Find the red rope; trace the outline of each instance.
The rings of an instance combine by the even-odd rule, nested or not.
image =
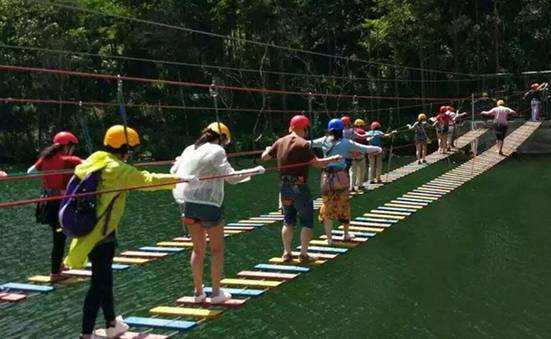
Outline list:
[[[109,74],[91,73],[58,69],[30,67],[22,66],[0,65],[0,70],[16,72],[31,72],[66,75],[107,80],[122,80],[136,82],[156,84],[162,84],[186,87],[191,87],[209,89],[211,84],[188,82],[127,76],[122,76]],[[261,88],[242,87],[223,85],[217,85],[217,88],[227,90],[243,92],[270,93],[288,95],[313,96],[318,97],[370,99],[408,100],[418,101],[421,100],[443,100],[450,101],[468,99],[468,97],[448,98],[441,97],[437,98],[424,97],[396,97],[352,95],[348,94],[318,93],[312,93]]]
[[[20,200],[0,203],[0,208],[4,208],[34,204],[41,202],[56,201],[68,198],[77,198],[96,195],[119,192],[124,192],[141,189],[168,186],[185,182],[188,180],[179,179],[172,182],[160,184],[140,185],[132,186],[124,188],[111,189],[70,195],[60,195],[54,196]],[[255,171],[241,173],[237,174],[216,175],[198,178],[201,181],[220,179],[234,177],[242,177],[259,173]],[[310,165],[314,161],[307,161],[309,162],[304,162],[277,167],[267,168],[265,172],[272,171],[277,171],[290,168],[302,167]]]
[[[47,176],[73,174],[75,170],[71,169],[66,169],[62,170],[58,170],[42,171],[38,173],[29,174],[25,175],[16,175],[12,176],[0,177],[0,183],[3,182],[24,180],[28,180],[40,178]],[[174,160],[165,160],[163,161],[143,162],[131,164],[134,166],[139,167],[145,167],[167,165],[172,165]],[[254,151],[249,151],[229,153],[227,155],[228,158],[232,158],[244,156],[263,154],[263,150],[252,150]]]

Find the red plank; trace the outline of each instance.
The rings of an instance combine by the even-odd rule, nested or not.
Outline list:
[[[9,302],[16,302],[21,301],[26,299],[28,297],[24,294],[16,293],[4,293],[0,294],[0,301]]]

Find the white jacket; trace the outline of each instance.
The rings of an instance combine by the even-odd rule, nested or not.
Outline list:
[[[206,143],[196,148],[195,145],[188,146],[176,160],[170,172],[181,177],[193,175],[200,179],[206,177],[231,174],[237,174],[247,172],[245,171],[235,171],[229,163],[224,148],[217,144],[211,143]],[[205,204],[221,207],[224,199],[224,181],[235,184],[250,180],[250,175],[244,174],[242,175],[223,178],[204,180],[193,183],[179,183],[173,191],[173,195],[177,203],[182,204],[186,202]]]

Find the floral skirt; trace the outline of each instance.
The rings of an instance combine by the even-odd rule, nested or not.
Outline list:
[[[344,190],[335,192],[330,192],[322,195],[322,206],[319,213],[319,219],[322,223],[326,220],[337,220],[342,223],[349,223],[350,219],[349,189]]]

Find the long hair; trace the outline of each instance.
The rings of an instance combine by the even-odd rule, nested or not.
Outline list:
[[[45,148],[39,153],[39,157],[42,158],[46,159],[50,158],[54,156],[60,152],[64,149],[64,145],[58,144],[53,144]]]
[[[224,136],[220,136],[219,134],[214,131],[210,129],[205,129],[202,133],[200,137],[195,141],[194,145],[196,149],[206,143],[214,142],[216,141],[220,142],[221,145],[222,143],[222,139],[224,139]]]

